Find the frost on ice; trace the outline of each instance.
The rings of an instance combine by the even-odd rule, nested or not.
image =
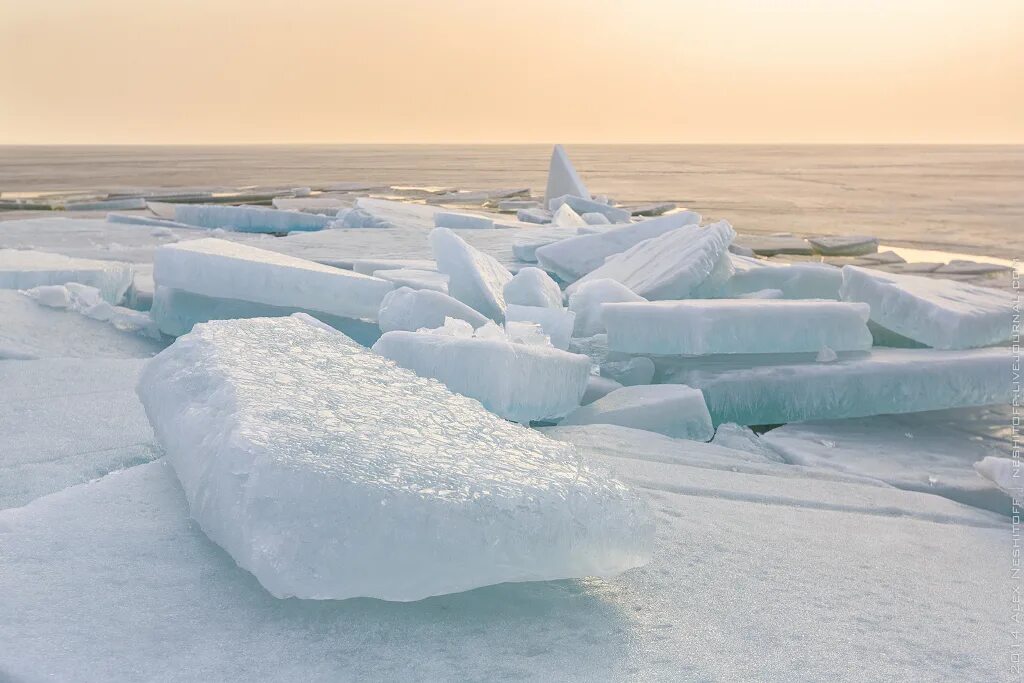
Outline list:
[[[213,322],[198,326],[146,365],[137,389],[158,438],[185,491],[193,515],[205,532],[275,596],[330,599],[364,596],[406,601],[498,583],[589,576],[610,576],[647,562],[653,529],[642,504],[623,484],[588,466],[575,450],[485,412],[477,402],[451,393],[439,383],[398,368],[336,332],[298,317]]]

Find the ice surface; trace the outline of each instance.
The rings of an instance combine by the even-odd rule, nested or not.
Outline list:
[[[146,200],[141,197],[131,197],[129,198],[105,199],[92,200],[70,201],[65,202],[63,208],[67,211],[94,211],[125,210],[146,209]]]
[[[540,247],[535,250],[537,260],[542,267],[567,282],[573,282],[601,266],[609,257],[622,252],[645,240],[662,235],[685,225],[699,223],[700,215],[693,212],[681,212],[672,215],[572,237]]]
[[[524,267],[504,286],[503,292],[506,303],[530,306],[561,308],[563,304],[563,296],[560,288],[545,271],[534,267]]]
[[[327,227],[334,221],[332,217],[297,211],[288,211],[261,207],[190,204],[175,204],[174,219],[178,222],[206,228],[222,228],[241,232],[262,233],[286,233],[294,231],[316,231]]]
[[[340,317],[375,320],[383,297],[394,288],[391,282],[237,243],[210,238],[162,246],[154,254],[154,275],[157,285],[210,297],[244,301],[287,309],[314,311]],[[154,317],[164,330],[164,324],[158,316],[154,305]]]
[[[616,390],[588,405],[578,408],[561,421],[559,425],[610,424],[656,432],[667,436],[707,442],[711,440],[715,432],[702,394],[699,390],[681,385],[626,386]]]
[[[565,308],[526,306],[509,303],[506,310],[506,322],[533,322],[539,324],[544,332],[549,338],[551,345],[558,349],[564,350],[568,349],[575,321],[575,313]]]
[[[197,226],[180,223],[175,221],[147,215],[135,214],[108,213],[105,218],[106,222],[120,224],[145,226],[155,228],[183,229],[190,230],[195,230]]]
[[[1012,499],[1018,501],[1024,498],[1024,485],[1020,471],[1021,466],[1019,460],[1004,457],[988,456],[973,465],[978,474],[997,486],[1000,490]]]
[[[427,289],[447,294],[448,288],[448,276],[432,270],[423,270],[402,268],[373,271],[373,276],[391,282],[397,287],[408,287],[414,289]]]
[[[439,227],[458,229],[490,229],[494,228],[494,223],[493,219],[469,214],[437,211],[434,215],[434,226]]]
[[[635,293],[649,299],[678,299],[687,297],[716,270],[726,276],[732,271],[727,248],[735,234],[728,221],[720,221],[703,228],[688,225],[637,244],[626,251],[608,258],[603,264],[566,289],[569,296],[586,282],[601,279],[613,279],[623,284]],[[721,260],[727,269],[722,273]]]
[[[54,253],[15,249],[0,249],[0,289],[27,289],[44,285],[60,285],[70,282],[76,282],[98,288],[105,300],[112,304],[120,303],[132,282],[133,270],[131,265],[123,262],[73,258]]]
[[[609,350],[620,352],[665,355],[687,355],[818,352],[824,345],[839,351],[862,351],[871,348],[872,336],[866,324],[870,312],[868,306],[831,301],[810,301],[729,299],[698,300],[633,303],[610,303],[602,305],[603,321],[607,329]]]
[[[352,261],[351,265],[351,269],[358,273],[369,275],[373,275],[376,271],[394,269],[408,269],[428,271],[436,271],[436,263],[430,259],[391,259],[381,258],[377,259],[369,258],[362,258]]]
[[[617,481],[587,466],[573,450],[488,414],[474,401],[454,395],[438,383],[400,369],[333,330],[297,317],[217,322],[202,325],[148,363],[139,380],[138,392],[159,440],[184,489],[193,516],[207,534],[276,597],[335,599],[362,596],[407,601],[498,583],[596,575],[611,576],[645,563],[652,529],[640,501]],[[463,341],[449,337],[418,335],[439,341]]]
[[[569,228],[548,228],[546,229],[535,229],[515,241],[512,246],[513,254],[516,259],[522,262],[537,263],[536,249],[567,238],[574,237],[578,234],[577,230]]]
[[[504,317],[505,302],[503,292],[505,285],[512,280],[512,274],[494,258],[474,248],[448,228],[437,228],[430,232],[430,243],[439,271],[449,276],[449,293],[455,298],[495,321],[502,321]]]
[[[581,217],[587,225],[608,225],[612,223],[605,214],[597,212],[586,212]]]
[[[842,298],[847,301],[860,301],[870,305],[872,320],[888,330],[935,348],[958,349],[990,345],[1010,339],[1012,297],[1001,291],[955,281],[917,276],[891,274],[847,265],[843,270]]]
[[[838,299],[843,277],[841,269],[826,264],[808,263],[783,264],[731,254],[730,259],[734,272],[725,282],[707,283],[697,291],[700,296],[712,298],[735,298],[765,290],[778,290],[782,292],[781,298],[794,299]]]
[[[621,388],[623,385],[613,379],[592,374],[588,378],[587,388],[581,400],[581,405],[588,405],[601,398],[611,392]]]
[[[601,213],[612,223],[628,223],[632,217],[629,211],[611,206],[603,202],[572,194],[567,194],[547,200],[547,207],[550,211],[557,212],[564,205],[570,206],[577,214],[592,213]]]
[[[34,499],[101,476],[113,471],[153,460],[161,455],[141,405],[133,390],[143,360],[139,359],[79,358],[52,358],[43,360],[0,360],[0,509],[23,505]]]
[[[384,332],[395,330],[415,331],[422,328],[431,329],[443,326],[447,317],[466,321],[475,328],[484,325],[488,319],[465,304],[445,294],[428,290],[414,290],[407,287],[401,287],[387,294],[383,299],[379,313],[379,327]]]
[[[997,348],[962,351],[917,350],[876,348],[869,354],[828,363],[805,362],[745,368],[686,372],[677,377],[687,384],[702,389],[715,425],[730,422],[745,425],[765,425],[804,421],[914,412],[1004,403],[1009,400],[1010,357],[1006,350]],[[660,381],[672,382],[674,378],[670,375]]]
[[[644,298],[634,293],[625,286],[614,280],[609,279],[591,280],[582,285],[570,296],[568,301],[569,309],[575,312],[576,318],[574,336],[581,337],[587,337],[603,333],[607,331],[602,316],[602,305],[608,303],[633,302],[646,302]]]
[[[317,196],[315,197],[276,197],[272,199],[272,203],[275,208],[281,210],[287,210],[300,211],[328,216],[335,216],[339,210],[351,207],[352,200],[334,196]]]
[[[726,423],[718,426],[710,443],[715,445],[754,454],[767,461],[784,462],[783,458],[748,427],[731,423]]]
[[[857,235],[841,235],[839,236],[823,236],[811,237],[807,239],[815,251],[823,255],[834,256],[856,256],[877,252],[880,239],[876,237]]]
[[[641,356],[624,360],[611,360],[600,363],[600,374],[615,380],[625,386],[646,385],[652,382],[655,372],[655,365],[650,358]]]
[[[588,224],[572,207],[567,204],[563,204],[553,213],[551,222],[554,226],[561,227],[580,227]],[[603,214],[597,214],[603,216]]]
[[[481,338],[479,331],[476,338],[468,339],[411,332],[395,331],[386,333],[373,345],[373,350],[422,376],[436,378],[454,392],[479,400],[489,411],[510,420],[524,422],[562,417],[577,407],[586,387],[590,364],[587,357],[548,347],[512,343],[506,338]]]
[[[590,194],[567,155],[562,145],[555,145],[552,151],[544,197],[545,207],[550,200],[567,194],[590,198]]]

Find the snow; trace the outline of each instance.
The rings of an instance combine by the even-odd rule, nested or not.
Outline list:
[[[562,145],[555,145],[552,151],[544,197],[545,206],[554,198],[569,194],[589,198],[590,194],[567,155]]]
[[[408,287],[414,289],[427,289],[444,293],[448,292],[448,276],[432,270],[423,270],[403,268],[377,270],[372,273],[374,277],[392,282],[395,287]]]
[[[563,307],[556,308],[545,306],[527,306],[509,303],[506,310],[506,324],[514,322],[532,322],[538,324],[549,339],[551,345],[558,349],[567,350],[571,339],[575,321],[575,313]]]
[[[672,437],[710,442],[715,432],[701,391],[682,385],[650,385],[645,386],[630,386],[615,390],[589,404],[575,410],[558,424],[562,426],[592,424],[611,424],[650,431]]]
[[[440,227],[456,229],[490,229],[494,228],[494,221],[489,218],[470,214],[446,212],[439,211],[434,214],[434,223],[435,227]]]
[[[830,256],[857,256],[877,252],[879,241],[878,237],[858,235],[841,235],[839,236],[823,236],[811,237],[807,240],[817,253]]]
[[[513,278],[505,285],[503,290],[504,298],[507,304],[556,308],[561,308],[563,303],[563,297],[561,289],[543,270],[533,267],[526,267],[519,270]]]
[[[573,209],[577,214],[592,213],[601,213],[612,223],[628,223],[632,217],[629,211],[611,206],[606,203],[574,194],[565,194],[546,201],[548,210],[556,213],[562,206],[567,205]]]
[[[380,329],[384,332],[395,330],[415,331],[423,328],[432,329],[442,326],[448,317],[465,321],[475,328],[484,325],[488,319],[461,302],[445,294],[429,290],[416,290],[406,287],[400,287],[386,295],[382,301],[378,316]]]
[[[286,233],[294,231],[312,231],[324,229],[333,222],[333,218],[299,211],[291,211],[260,207],[189,204],[176,204],[174,208],[174,221],[205,228],[222,228],[241,232],[258,233]]]
[[[573,282],[601,266],[609,257],[622,252],[650,238],[659,236],[686,225],[699,223],[701,215],[691,212],[682,212],[677,214],[620,226],[597,232],[570,237],[535,249],[536,260],[545,269],[568,282]]]
[[[142,407],[134,393],[134,385],[143,360],[104,358],[52,358],[43,360],[0,360],[0,432],[3,436],[0,452],[0,509],[21,506],[37,498],[118,470],[154,460],[161,455]]]
[[[448,228],[436,228],[430,232],[429,240],[439,271],[449,276],[448,288],[450,295],[495,321],[503,321],[505,302],[503,292],[505,285],[512,280],[512,274],[494,258],[474,248]]]
[[[843,285],[840,293],[843,300],[864,302],[870,305],[872,321],[893,332],[935,348],[944,349],[959,349],[992,345],[1010,339],[1012,297],[1001,291],[957,281],[910,275],[897,275],[846,265],[843,269]]]
[[[612,576],[646,562],[652,528],[641,503],[624,485],[582,462],[575,450],[485,413],[476,402],[452,394],[441,385],[402,370],[336,332],[296,317],[213,322],[199,327],[148,363],[139,380],[138,392],[156,434],[185,491],[191,513],[205,533],[277,598],[338,599],[365,596],[405,602],[497,583],[588,576]]]
[[[393,330],[384,334],[373,346],[374,351],[421,376],[437,379],[454,392],[479,400],[488,410],[506,419],[524,423],[562,417],[577,407],[586,387],[590,365],[589,358],[550,347],[512,343],[508,338],[484,338],[479,335],[472,339]]]
[[[727,276],[732,268],[727,248],[735,233],[727,221],[720,221],[703,228],[693,225],[687,225],[639,243],[627,250],[608,258],[603,264],[566,289],[570,297],[583,283],[601,279],[614,279],[637,294],[651,300],[686,298],[715,271],[720,262],[724,263]]]
[[[0,249],[0,289],[26,289],[46,285],[62,285],[72,281],[98,288],[105,301],[114,304],[120,303],[132,282],[133,270],[130,264],[114,261],[106,261],[68,257],[60,254],[29,250],[11,249]]]
[[[375,320],[383,297],[394,288],[390,282],[249,246],[212,238],[163,245],[154,253],[154,277],[158,287],[169,288],[213,298],[237,300],[286,309],[313,311],[339,317]],[[154,303],[154,319],[166,330]]]
[[[734,368],[685,371],[674,378],[671,372],[658,381],[687,384],[702,389],[715,425],[730,422],[745,425],[765,425],[812,420],[857,417],[895,413],[909,413],[950,408],[997,404],[1009,401],[1010,358],[1005,349],[985,349],[962,351],[875,348],[868,354],[858,354],[829,363],[807,362],[781,363],[748,368]]]
[[[839,351],[866,351],[872,346],[872,336],[866,325],[870,310],[866,305],[829,301],[810,301],[731,299],[712,299],[631,303],[609,303],[602,306],[603,321],[607,329],[609,349],[617,352],[665,355],[687,355],[818,352],[824,345]]]
[[[625,286],[614,280],[608,279],[600,279],[587,282],[579,287],[569,298],[568,308],[576,313],[576,322],[573,336],[582,337],[588,337],[606,332],[602,313],[604,304],[609,303],[632,302],[646,302],[644,298],[635,294]]]

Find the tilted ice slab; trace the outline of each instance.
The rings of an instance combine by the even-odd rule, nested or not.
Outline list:
[[[599,267],[611,256],[622,252],[645,240],[656,237],[689,224],[699,224],[701,215],[687,211],[671,215],[616,227],[602,231],[578,235],[534,249],[536,261],[545,269],[555,274],[564,281],[573,282]]]
[[[567,205],[578,214],[591,213],[601,213],[612,223],[626,223],[630,221],[631,215],[629,211],[611,206],[603,202],[576,195],[566,194],[547,201],[547,208],[551,211],[556,213],[562,206]]]
[[[913,412],[1004,403],[1010,399],[1010,358],[1007,350],[998,348],[963,351],[943,351],[927,349],[888,349],[876,348],[869,355],[825,363],[812,362],[764,366],[752,368],[685,373],[686,384],[702,389],[715,425],[730,422],[744,425],[759,425]]]
[[[391,282],[396,287],[409,287],[415,289],[427,289],[447,294],[448,288],[448,276],[432,270],[425,270],[399,268],[374,271],[372,276]]]
[[[698,299],[694,300],[633,303],[609,303],[602,306],[602,319],[607,329],[609,349],[617,352],[663,355],[689,355],[817,352],[825,346],[837,351],[866,351],[872,346],[872,335],[866,326],[870,310],[866,305],[831,301],[805,300]]]
[[[765,290],[778,290],[783,295],[779,298],[796,299],[838,299],[843,278],[841,269],[827,264],[807,263],[782,264],[749,257],[730,254],[729,258],[735,272],[727,280],[715,283],[707,283],[695,292],[698,296],[712,298],[735,298]]]
[[[456,229],[490,229],[494,228],[494,221],[490,218],[470,214],[438,211],[434,216],[434,226]]]
[[[200,326],[151,361],[140,376],[138,392],[159,440],[184,489],[192,514],[206,533],[276,597],[339,599],[361,596],[407,601],[498,583],[589,576],[611,576],[646,562],[652,530],[641,502],[619,482],[587,466],[572,449],[489,414],[474,401],[453,394],[436,381],[419,377],[364,349],[337,332],[302,317],[215,322]]]
[[[429,290],[416,290],[406,287],[401,287],[385,295],[378,314],[379,327],[384,332],[396,330],[414,331],[425,328],[434,329],[443,326],[447,317],[468,322],[474,328],[484,325],[488,319],[473,309],[446,294]]]
[[[634,302],[645,302],[646,300],[615,280],[605,279],[590,281],[580,286],[569,298],[568,308],[576,313],[574,336],[581,337],[588,337],[603,333],[607,330],[603,320],[603,305],[607,303]]]
[[[295,231],[316,231],[327,227],[334,221],[332,217],[298,211],[292,211],[250,206],[234,206],[191,204],[176,204],[174,211],[174,219],[178,222],[206,228],[222,228],[242,232],[265,233],[285,233]]]
[[[562,145],[555,145],[552,150],[544,198],[545,207],[550,200],[567,194],[590,198],[590,194],[567,155]]]
[[[575,322],[575,313],[563,307],[533,306],[526,306],[509,303],[506,310],[506,322],[532,322],[540,325],[545,335],[549,337],[551,345],[558,349],[566,350],[569,346]]]
[[[559,227],[577,227],[584,226],[588,224],[572,207],[567,204],[563,204],[552,214],[552,225]],[[601,216],[606,219],[603,214],[595,214]]]
[[[503,321],[505,302],[503,292],[505,285],[512,280],[512,274],[495,259],[471,246],[449,229],[437,228],[430,232],[430,243],[439,271],[449,276],[448,290],[450,295],[495,321]]]
[[[532,267],[526,267],[519,270],[516,274],[505,286],[503,290],[505,301],[509,304],[558,308],[562,308],[563,298],[562,291],[546,272],[538,268]]]
[[[686,298],[717,270],[723,276],[728,276],[732,269],[726,249],[736,234],[728,222],[720,221],[704,228],[688,225],[637,244],[626,251],[609,258],[601,265],[565,290],[570,296],[586,282],[602,279],[612,279],[621,283],[637,294],[651,300]]]
[[[81,358],[50,358],[42,360],[0,360],[0,509],[23,505],[41,496],[100,477],[113,471],[153,460],[161,455],[144,412],[134,392],[134,386],[143,363],[141,359]]]
[[[507,338],[463,338],[425,333],[396,331],[385,333],[373,346],[374,351],[421,376],[437,379],[454,392],[479,400],[484,407],[499,416],[522,423],[562,417],[577,407],[586,388],[590,367],[590,358],[549,347],[511,343]]]
[[[376,278],[233,242],[208,238],[167,245],[159,248],[154,255],[154,277],[158,286],[173,288],[209,297],[239,300],[298,310],[315,311],[342,317],[375,320],[383,297],[394,288],[392,283]]]
[[[436,271],[436,263],[430,259],[399,259],[377,258],[362,258],[351,261],[351,269],[356,272],[367,275],[372,275],[378,270],[407,269],[426,271]]]
[[[864,302],[870,305],[872,321],[896,333],[935,348],[958,349],[991,345],[1010,339],[1012,298],[1004,292],[957,281],[908,275],[898,275],[846,265],[842,270],[843,276],[841,295],[843,300]]]
[[[26,289],[46,285],[62,285],[72,281],[98,288],[105,301],[115,305],[120,303],[132,282],[133,270],[131,264],[115,261],[108,261],[68,257],[60,254],[29,250],[9,249],[0,249],[0,289]]]
[[[667,436],[706,442],[711,440],[715,431],[702,393],[698,390],[682,385],[644,385],[624,387],[613,391],[592,403],[577,409],[560,422],[560,426],[591,424],[611,424],[656,432]]]

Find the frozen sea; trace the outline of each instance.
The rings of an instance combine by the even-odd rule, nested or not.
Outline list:
[[[888,244],[937,249],[1011,259],[1024,222],[1024,146],[584,145],[567,145],[567,150],[592,191],[608,195],[621,202],[668,200],[697,210],[710,218],[727,217],[740,232],[790,232],[798,234],[873,234]],[[49,192],[110,192],[142,187],[201,188],[224,186],[298,186],[347,181],[401,185],[457,187],[466,189],[529,186],[536,192],[543,190],[550,146],[386,146],[320,145],[314,146],[74,146],[0,147],[0,197]]]

